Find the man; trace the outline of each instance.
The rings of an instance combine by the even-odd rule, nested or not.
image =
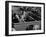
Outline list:
[[[27,14],[24,10],[22,15],[20,14],[15,16],[18,18],[19,22],[24,22],[25,19],[23,18],[25,18]]]

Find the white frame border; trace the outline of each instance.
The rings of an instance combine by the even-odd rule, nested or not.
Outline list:
[[[44,19],[44,12],[43,8],[44,10],[44,5],[40,4],[32,4],[20,3],[9,3],[9,35],[14,34],[22,34],[33,33],[40,33],[44,32],[44,21],[43,23]],[[11,11],[11,7],[12,5],[21,6],[30,6],[41,7],[41,30],[37,30],[27,31],[11,31],[12,28],[11,27],[12,23],[11,25],[12,21],[11,23],[12,18],[11,20],[11,13],[12,15]]]

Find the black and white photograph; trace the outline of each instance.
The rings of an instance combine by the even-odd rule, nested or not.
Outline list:
[[[41,20],[41,7],[35,7],[23,6],[12,6],[12,19],[11,17],[12,21],[12,30],[15,31],[13,30],[17,31],[28,30],[37,30],[41,29],[41,22],[40,24]]]
[[[16,1],[10,2],[6,1],[6,25],[7,23],[6,28],[6,34],[9,35],[14,35],[18,34],[16,35],[23,34],[37,34],[44,33],[44,25],[45,27],[44,22],[44,12],[45,14],[44,9],[44,3],[37,3],[25,2],[14,2]],[[7,30],[8,30],[8,31],[7,32]]]

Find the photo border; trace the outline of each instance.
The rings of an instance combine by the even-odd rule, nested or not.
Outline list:
[[[19,1],[5,1],[5,35],[8,36],[13,36],[24,35],[29,35],[40,34],[45,34],[45,3],[41,3],[37,2],[39,3],[35,2],[24,2],[20,1],[22,2]],[[9,18],[8,20],[9,16],[9,4],[10,2],[13,3],[22,3],[33,4],[40,4],[44,5],[44,22],[43,20],[44,24],[44,32],[42,33],[34,33],[22,34],[17,34],[9,35]]]

